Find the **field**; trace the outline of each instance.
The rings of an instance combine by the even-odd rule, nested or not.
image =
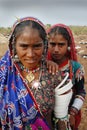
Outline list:
[[[87,69],[86,65],[87,67],[86,63],[87,65],[87,60],[86,58],[82,58],[82,55],[85,54],[87,55],[87,44],[80,44],[80,42],[87,42],[87,27],[83,26],[85,27],[76,27],[70,26],[73,32],[76,44],[76,46],[77,46],[81,47],[77,50],[78,54],[78,61],[84,66],[85,72],[85,87],[87,92]],[[7,33],[8,35],[10,31],[6,32],[5,32],[6,30],[3,31],[4,30],[0,30],[0,34],[1,32],[3,33],[1,34],[0,35],[0,58],[4,55],[8,47],[8,39],[3,36],[3,35],[7,36]],[[79,130],[87,130],[87,95],[85,101],[85,102],[82,109],[82,120],[80,125]],[[82,53],[78,53],[82,50],[84,51]]]

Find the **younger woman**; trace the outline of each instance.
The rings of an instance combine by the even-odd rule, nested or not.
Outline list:
[[[48,30],[48,41],[49,39],[48,46],[48,59],[53,61],[57,63],[59,67],[59,71],[60,70],[65,73],[65,72],[69,72],[69,76],[72,81],[73,85],[73,96],[69,106],[70,121],[71,127],[73,130],[77,130],[80,122],[81,120],[81,111],[80,111],[82,107],[85,97],[84,83],[84,70],[82,65],[78,62],[77,61],[77,57],[75,48],[75,44],[73,36],[71,31],[70,28],[65,25],[61,24],[57,24],[53,26]],[[48,63],[49,65],[49,62]]]

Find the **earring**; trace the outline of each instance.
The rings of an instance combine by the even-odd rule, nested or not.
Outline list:
[[[69,52],[71,49],[71,47],[69,45],[67,49]]]
[[[19,62],[19,58],[17,54],[14,56],[14,61],[17,62]]]

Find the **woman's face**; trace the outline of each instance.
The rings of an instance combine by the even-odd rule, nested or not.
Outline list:
[[[24,66],[30,69],[32,69],[36,67],[40,64],[40,59],[41,61],[44,46],[43,41],[39,35],[39,34],[38,30],[27,27],[26,27],[22,33],[17,37],[16,42],[16,51],[20,61],[21,61]]]
[[[57,63],[61,63],[64,59],[65,61],[68,46],[68,42],[67,41],[63,36],[64,35],[58,34],[54,35],[56,34],[51,34],[49,40],[48,49],[50,53],[53,60],[54,61]]]

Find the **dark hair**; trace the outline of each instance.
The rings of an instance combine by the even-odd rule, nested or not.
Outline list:
[[[59,34],[63,35],[64,38],[68,41],[68,45],[72,44],[71,43],[71,38],[68,31],[66,31],[68,30],[63,27],[57,26],[53,27],[55,28],[52,28],[48,34],[50,36],[52,34],[56,35]]]
[[[11,37],[10,41],[11,43],[14,35],[15,39],[17,36],[21,34],[24,29],[24,28],[28,26],[29,27],[31,27],[38,30],[39,32],[40,37],[43,39],[44,42],[46,39],[46,32],[44,28],[36,22],[35,21],[27,20],[25,21],[23,21],[18,24],[15,28]]]

